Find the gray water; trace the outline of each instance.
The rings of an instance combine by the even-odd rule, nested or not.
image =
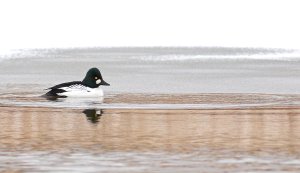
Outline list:
[[[300,83],[300,53],[296,50],[249,48],[233,48],[202,47],[198,48],[100,48],[16,50],[0,57],[0,171],[13,172],[207,172],[215,173],[222,172],[256,172],[300,172],[300,157],[300,97],[298,87]],[[46,92],[44,89],[60,83],[82,79],[90,67],[99,67],[104,78],[111,86],[104,88],[105,97],[87,100],[81,98],[50,100],[39,96]]]
[[[92,48],[70,49],[53,49],[19,50],[14,53],[1,58],[0,69],[1,86],[11,88],[20,87],[23,85],[30,85],[27,89],[35,87],[40,90],[56,84],[68,81],[82,80],[87,70],[92,67],[98,67],[101,71],[105,80],[112,85],[109,87],[103,87],[104,91],[116,93],[120,92],[131,93],[279,93],[283,94],[290,93],[298,93],[298,87],[300,84],[300,52],[295,50],[272,49],[220,48],[216,47],[208,48],[202,48]]]

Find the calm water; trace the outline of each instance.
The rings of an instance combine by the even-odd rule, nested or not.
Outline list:
[[[225,171],[234,172],[300,172],[300,109],[225,110],[121,110],[82,110],[39,108],[1,108],[0,155],[0,170],[4,170],[32,172],[62,172],[66,171],[75,172],[179,172],[185,171],[190,172],[221,172]]]
[[[13,54],[4,56],[0,56],[0,70],[1,88],[18,89],[22,92],[30,91],[37,92],[56,84],[68,81],[82,80],[87,70],[92,67],[98,67],[101,71],[106,81],[112,85],[109,87],[103,87],[106,92],[119,93],[220,93],[278,93],[282,94],[291,93],[298,93],[298,86],[300,86],[300,51],[292,50],[270,49],[217,48],[219,47],[203,48],[103,48],[69,49],[54,49],[18,51]]]
[[[294,50],[268,49],[216,48],[89,48],[81,49],[20,50],[0,57],[0,171],[15,172],[211,172],[300,172],[300,96],[298,90],[300,83],[300,59],[299,52]],[[112,86],[103,88],[106,94],[104,98],[90,99],[68,99],[50,100],[40,97],[48,87],[63,82],[82,79],[88,68],[96,66],[100,68],[105,79]]]

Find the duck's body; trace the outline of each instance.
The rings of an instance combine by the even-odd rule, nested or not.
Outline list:
[[[64,83],[48,88],[50,91],[45,94],[46,96],[55,97],[102,97],[103,95],[103,91],[101,88],[97,88],[101,85],[110,85],[104,81],[99,70],[96,68],[92,68],[87,72],[86,76],[83,81],[76,81]]]
[[[49,96],[64,97],[99,97],[103,96],[103,90],[100,88],[91,88],[85,85],[80,81],[76,81],[72,82],[69,82],[60,84],[50,88],[48,89],[52,89],[45,95]]]

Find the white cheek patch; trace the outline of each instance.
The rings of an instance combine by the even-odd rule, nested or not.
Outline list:
[[[99,78],[97,81],[96,79],[96,84],[100,84],[101,82],[101,80]]]

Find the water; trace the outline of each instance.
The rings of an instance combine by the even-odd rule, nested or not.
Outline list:
[[[122,110],[105,109],[101,111],[92,109],[83,111],[79,110],[44,108],[13,108],[1,108],[0,155],[0,170],[9,170],[25,172],[130,172],[180,172],[184,171],[193,172],[197,171],[218,172],[228,171],[233,172],[300,172],[300,149],[300,118],[299,109],[276,110],[272,109],[252,110],[136,110],[132,109]]]
[[[300,172],[300,108],[300,96],[298,90],[300,83],[300,55],[298,50],[203,47],[205,48],[98,48],[18,50],[0,55],[0,171],[13,172],[209,172]],[[82,79],[89,67],[99,67],[104,78],[112,86],[104,87],[105,97],[90,99],[64,99],[50,100],[39,96],[46,92],[44,89],[59,83]]]
[[[20,51],[16,54],[12,54],[7,58],[3,56],[0,68],[1,87],[17,87],[30,84],[28,88],[35,87],[34,92],[39,91],[50,86],[67,81],[82,80],[87,70],[92,67],[96,67],[100,68],[105,80],[112,85],[103,89],[108,92],[135,93],[279,93],[283,94],[292,93],[298,93],[299,79],[300,71],[299,67],[300,63],[299,52],[295,50],[267,49],[218,48],[87,48],[81,49],[49,49]]]

